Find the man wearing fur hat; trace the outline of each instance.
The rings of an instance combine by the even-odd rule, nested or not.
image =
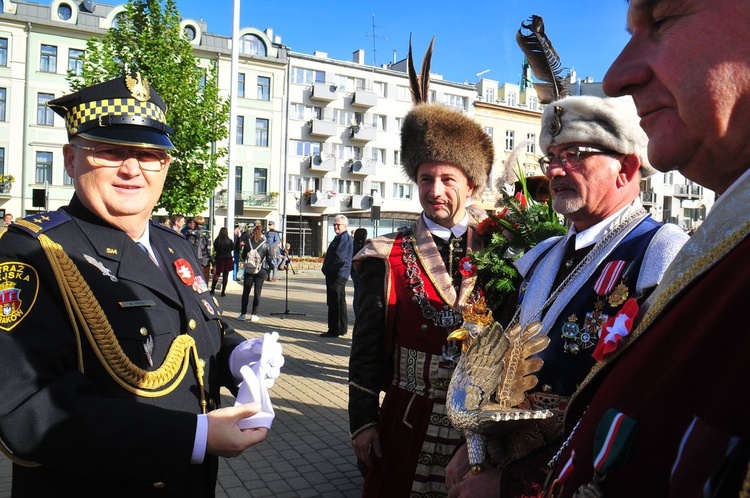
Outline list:
[[[465,477],[468,466],[465,446],[458,452],[447,471],[451,497],[498,496],[527,497],[540,496],[546,465],[561,443],[563,413],[570,397],[594,365],[612,353],[617,345],[618,326],[634,316],[637,309],[660,281],[669,263],[688,238],[678,226],[655,222],[642,207],[639,198],[641,179],[654,173],[646,154],[647,138],[640,125],[632,98],[607,99],[586,96],[565,98],[547,106],[543,114],[540,144],[546,154],[539,162],[549,180],[554,210],[572,223],[567,234],[542,241],[515,263],[523,278],[519,293],[517,316],[514,321],[524,327],[541,320],[542,331],[551,341],[538,356],[545,362],[536,375],[539,383],[526,395],[530,406],[536,409],[550,409],[554,415],[550,419],[525,423],[493,443],[502,448],[502,455],[493,455],[491,468],[475,476]]]
[[[462,323],[460,310],[473,296],[476,276],[462,269],[461,260],[478,244],[472,229],[482,216],[469,207],[470,199],[484,189],[494,158],[493,143],[480,125],[463,114],[437,104],[420,103],[426,94],[426,75],[422,75],[422,88],[412,89],[417,103],[404,119],[401,136],[401,147],[405,173],[417,186],[423,211],[415,227],[374,239],[364,247],[354,261],[360,277],[360,292],[351,353],[349,379],[349,411],[352,445],[365,474],[364,497],[443,496],[447,493],[444,473],[445,465],[461,440],[461,435],[450,425],[445,412],[445,395],[455,365],[442,355],[448,334]],[[386,391],[383,405],[379,406],[380,391]],[[414,74],[410,53],[410,71]]]
[[[222,321],[220,308],[211,295],[192,246],[176,231],[149,220],[160,196],[174,149],[165,119],[165,102],[138,73],[87,87],[47,103],[65,120],[69,142],[61,147],[65,168],[76,188],[69,205],[57,211],[30,216],[11,225],[0,241],[0,296],[8,308],[0,321],[0,448],[13,462],[13,496],[214,496],[219,456],[235,456],[265,438],[267,428],[239,430],[237,422],[260,411],[260,402],[219,409],[221,386],[237,391],[239,371],[250,351],[237,348],[244,340]]]

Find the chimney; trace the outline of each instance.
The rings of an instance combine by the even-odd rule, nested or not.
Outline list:
[[[365,53],[364,49],[359,49],[353,52],[353,62],[357,64],[364,65],[365,63]]]

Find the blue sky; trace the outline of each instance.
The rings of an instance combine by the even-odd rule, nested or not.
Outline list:
[[[266,0],[262,2],[243,0],[240,7],[240,27],[272,28],[293,51],[310,54],[316,51],[326,52],[334,59],[350,60],[354,51],[360,48],[366,50],[366,64],[391,62],[395,49],[399,60],[407,56],[409,33],[413,34],[415,57],[420,61],[432,36],[436,36],[432,68],[447,80],[458,82],[477,82],[476,74],[489,69],[483,76],[503,82],[518,83],[520,76],[522,55],[515,41],[515,35],[522,21],[534,14],[544,17],[547,33],[561,57],[564,68],[574,67],[580,77],[590,76],[599,81],[629,38],[625,30],[625,16],[627,5],[625,0],[574,0],[565,2],[549,0],[497,0],[486,2],[436,0],[429,2],[418,0],[410,2],[391,0],[316,1],[286,0]],[[182,16],[207,21],[209,32],[231,36],[233,7],[232,0],[175,0]],[[373,14],[375,27],[373,38]]]

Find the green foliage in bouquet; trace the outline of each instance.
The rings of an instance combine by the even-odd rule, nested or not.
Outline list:
[[[501,311],[512,294],[520,283],[521,278],[513,262],[538,243],[547,238],[566,233],[566,228],[551,207],[551,202],[539,202],[532,199],[528,192],[525,175],[517,174],[523,190],[513,196],[503,193],[505,209],[497,215],[491,215],[476,227],[477,234],[482,238],[484,245],[482,250],[470,253],[471,262],[476,265],[479,283],[484,289],[487,301],[495,317],[500,317]]]

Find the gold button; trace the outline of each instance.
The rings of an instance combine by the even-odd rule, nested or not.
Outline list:
[[[162,489],[166,488],[166,484],[162,482],[155,482],[154,484],[153,482],[153,487],[157,489]]]
[[[194,319],[190,319],[188,323],[189,328],[192,330],[196,329],[197,325],[196,321]]]
[[[145,327],[141,327],[139,331],[142,336],[148,336],[148,331]]]

